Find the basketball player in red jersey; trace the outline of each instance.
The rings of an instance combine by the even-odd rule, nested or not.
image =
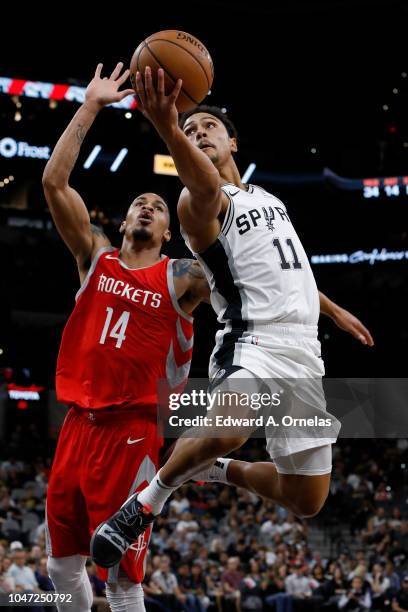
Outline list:
[[[175,102],[182,86],[179,80],[170,96],[164,93],[164,71],[159,69],[157,90],[153,85],[151,70],[146,68],[144,85],[139,72],[136,81],[142,112],[152,123],[169,148],[185,187],[179,199],[178,211],[187,245],[202,264],[211,287],[212,304],[225,328],[217,333],[216,346],[210,361],[210,376],[213,385],[224,380],[239,385],[239,378],[244,379],[245,391],[259,393],[259,381],[276,378],[317,381],[312,394],[305,384],[306,396],[302,395],[303,385],[296,386],[300,401],[317,407],[325,412],[321,378],[324,372],[317,335],[317,319],[320,311],[324,310],[324,296],[319,295],[309,262],[282,202],[259,187],[244,185],[232,156],[237,149],[235,128],[219,109],[208,107],[191,110],[180,128]],[[171,457],[153,480],[141,493],[130,496],[122,508],[96,529],[91,542],[93,560],[107,567],[119,560],[136,534],[140,534],[161,510],[166,500],[177,487],[190,479],[220,481],[246,488],[265,498],[274,500],[300,516],[311,516],[317,513],[326,499],[331,471],[331,446],[337,436],[336,430],[324,437],[303,437],[283,439],[274,433],[267,436],[267,447],[273,462],[248,463],[222,458],[247,440],[236,431],[231,437],[179,438]],[[363,344],[373,345],[370,333],[358,323]],[[284,257],[282,244],[292,248],[291,263]],[[237,391],[231,385],[226,391]]]
[[[76,304],[64,330],[57,363],[56,384],[58,400],[70,407],[60,435],[49,484],[47,500],[47,541],[49,557],[49,572],[58,593],[70,593],[72,600],[57,604],[60,611],[91,612],[92,590],[85,569],[92,530],[106,518],[133,492],[145,487],[156,473],[161,442],[156,425],[156,387],[158,379],[167,379],[170,388],[176,388],[187,379],[193,346],[192,311],[202,298],[208,297],[208,286],[198,263],[191,260],[172,260],[160,254],[163,243],[170,239],[168,208],[163,198],[153,193],[140,194],[132,203],[120,228],[123,238],[120,250],[113,248],[105,235],[91,224],[87,209],[80,195],[68,183],[85,136],[101,108],[135,92],[131,90],[118,91],[129,75],[119,63],[108,79],[101,79],[101,63],[86,91],[86,99],[59,140],[44,171],[43,184],[47,201],[58,231],[76,259],[81,285],[76,297]],[[107,596],[112,610],[144,611],[142,586],[143,566],[149,532],[135,541],[120,565],[100,572],[107,584]]]

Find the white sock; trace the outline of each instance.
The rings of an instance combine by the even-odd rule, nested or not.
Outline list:
[[[67,557],[49,557],[47,565],[50,578],[51,578],[57,593],[69,593],[72,597],[71,602],[57,603],[58,612],[89,612],[91,611],[93,599],[93,594],[88,575],[85,568],[86,557],[79,555],[74,555]]]
[[[179,488],[178,486],[174,487],[169,487],[163,484],[159,478],[160,470],[147,487],[138,494],[137,499],[141,504],[150,506],[152,514],[160,514],[165,503],[172,493]]]
[[[144,593],[141,584],[137,584],[133,583],[128,580],[120,579],[120,582],[114,584],[106,583],[106,596],[112,612],[145,612],[144,597]]]
[[[212,482],[221,482],[226,484],[230,484],[227,478],[227,471],[229,464],[232,460],[231,458],[217,458],[214,464],[210,467],[195,474],[194,473],[193,480],[195,481]]]

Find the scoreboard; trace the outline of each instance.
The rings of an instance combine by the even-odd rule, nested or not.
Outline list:
[[[408,176],[405,175],[401,176],[386,177],[364,178],[358,179],[341,177],[326,167],[323,172],[324,179],[329,183],[342,190],[360,192],[364,198],[368,199],[375,198],[379,198],[383,196],[390,198],[394,198],[408,195]]]

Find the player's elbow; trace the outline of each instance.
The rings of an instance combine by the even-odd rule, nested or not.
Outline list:
[[[61,189],[66,186],[66,181],[62,179],[59,173],[55,171],[52,167],[47,164],[44,170],[42,177],[42,183],[44,191],[51,191]]]

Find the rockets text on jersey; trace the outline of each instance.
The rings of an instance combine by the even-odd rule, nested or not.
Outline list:
[[[166,257],[154,265],[138,269],[130,269],[120,259],[118,250],[111,247],[103,247],[94,257],[87,276],[77,294],[75,307],[64,329],[57,363],[56,386],[59,401],[82,408],[126,407],[135,405],[156,406],[158,380],[166,380],[172,390],[187,380],[191,360],[193,341],[192,318],[179,307],[174,287],[172,260]]]

